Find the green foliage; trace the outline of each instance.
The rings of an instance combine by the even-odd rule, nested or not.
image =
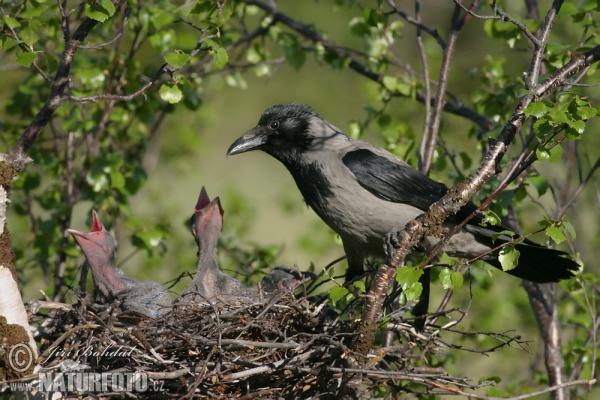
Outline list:
[[[440,273],[440,278],[442,285],[444,289],[450,289],[457,290],[461,288],[463,284],[463,275],[459,272],[455,272],[448,268],[444,268]]]
[[[402,288],[407,301],[418,300],[421,293],[423,289],[422,284],[418,281],[421,276],[424,272],[418,267],[414,267],[406,266],[398,269],[396,276],[396,280]]]

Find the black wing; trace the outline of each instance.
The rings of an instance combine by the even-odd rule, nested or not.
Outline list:
[[[423,211],[427,211],[432,204],[444,196],[448,189],[444,184],[435,181],[408,165],[396,163],[384,157],[378,155],[367,149],[362,149],[349,152],[342,158],[342,162],[355,176],[360,185],[377,197],[392,202],[408,204]]]
[[[342,158],[342,162],[355,176],[360,185],[374,195],[382,199],[393,202],[407,204],[425,212],[435,202],[442,198],[448,190],[444,184],[433,180],[417,170],[405,164],[400,164],[378,155],[367,149],[360,149],[349,152]],[[478,208],[470,202],[460,209],[456,215],[450,216],[447,220],[460,222]],[[468,224],[478,225],[482,220],[481,215],[475,215]],[[492,230],[503,230],[496,227],[491,227]]]

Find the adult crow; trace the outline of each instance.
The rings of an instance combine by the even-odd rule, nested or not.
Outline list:
[[[234,142],[227,151],[228,156],[259,149],[271,155],[284,164],[294,179],[307,204],[317,213],[319,217],[341,237],[348,262],[347,279],[351,279],[363,272],[363,263],[366,256],[385,257],[384,238],[392,229],[401,228],[426,210],[449,190],[444,184],[431,179],[387,151],[368,143],[350,138],[318,115],[307,105],[292,103],[272,106],[263,113],[257,125]],[[505,272],[520,278],[540,283],[553,282],[572,277],[579,267],[576,262],[564,257],[567,253],[541,246],[528,240],[515,246],[521,252],[516,268]],[[449,240],[442,250],[451,256],[472,258],[488,253],[481,259],[502,270],[497,251],[489,251],[511,238],[501,235],[493,244],[492,234],[507,229],[501,226],[481,227],[482,217],[477,214],[468,224]],[[451,229],[477,208],[470,202],[457,213],[446,220],[444,227]],[[418,247],[420,251],[429,252],[441,239],[427,236]]]

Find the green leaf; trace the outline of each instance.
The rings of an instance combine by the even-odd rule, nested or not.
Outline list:
[[[498,258],[501,264],[503,271],[508,271],[514,269],[518,264],[518,260],[521,253],[513,246],[505,246],[500,250]]]
[[[37,57],[37,53],[33,52],[28,52],[30,53],[22,53],[18,55],[17,59],[17,63],[22,66],[24,67],[28,67],[35,61]]]
[[[555,226],[551,226],[547,228],[546,228],[545,232],[555,243],[559,244],[566,240],[566,238],[561,228]]]
[[[362,281],[356,281],[351,285],[349,286],[356,288],[359,292],[360,293],[364,293],[366,292],[366,288],[364,282]]]
[[[4,22],[9,28],[14,29],[15,29],[21,26],[20,22],[13,18],[7,15],[5,15],[3,16]]]
[[[417,300],[419,299],[422,292],[423,288],[421,283],[417,282],[409,288],[405,290],[404,289],[404,294],[406,297],[407,301],[412,301]]]
[[[100,3],[104,9],[108,12],[109,16],[113,16],[116,11],[116,9],[112,1],[110,0],[100,0]]]
[[[210,52],[213,56],[213,64],[216,68],[221,69],[227,64],[228,60],[228,55],[226,51],[222,46],[219,41],[211,39],[205,39],[205,43],[209,46]]]
[[[179,68],[186,64],[190,59],[189,55],[187,53],[177,50],[175,52],[169,53],[164,57],[165,61],[169,64],[175,68]]]
[[[284,50],[286,54],[286,60],[294,69],[298,70],[304,65],[306,58],[306,53],[295,41],[293,44],[284,46]]]
[[[536,118],[540,118],[548,113],[551,110],[541,101],[536,101],[538,102],[533,102],[528,105],[523,112],[528,117],[533,116]]]
[[[563,225],[569,234],[572,240],[575,240],[576,238],[576,232],[572,224],[568,221],[564,221],[563,224]]]
[[[555,126],[565,123],[569,124],[570,120],[564,111],[557,111],[549,114],[550,120],[550,122]]]
[[[586,124],[585,123],[583,120],[578,120],[576,121],[569,121],[568,125],[573,129],[580,135],[584,132]]]
[[[577,116],[578,116],[583,120],[587,120],[597,115],[598,111],[595,108],[587,106],[580,106],[582,107],[577,107]]]
[[[397,272],[396,277],[397,282],[401,285],[404,291],[416,283],[417,283],[420,277],[424,271],[416,267],[400,267]]]
[[[92,19],[100,22],[104,22],[115,13],[116,10],[112,1],[108,0],[102,0],[93,4],[86,8],[85,12],[86,16]]]
[[[18,40],[8,37],[4,37],[2,47],[4,51],[8,50],[17,45],[24,42],[22,40]]]
[[[455,272],[448,268],[444,268],[440,273],[440,278],[442,285],[444,289],[450,289],[457,290],[462,287],[463,281],[463,276],[460,272]]]
[[[344,297],[349,293],[347,289],[343,287],[338,286],[334,286],[334,287],[330,289],[329,294],[328,293],[330,300],[334,303],[335,303]]]
[[[171,104],[175,104],[181,101],[183,94],[177,84],[171,83],[164,83],[159,90],[159,94],[162,99],[167,102]]]
[[[398,82],[397,78],[390,76],[384,76],[382,81],[385,88],[389,90],[390,91],[395,92],[397,88]]]
[[[41,31],[42,29],[41,22],[37,20],[30,20],[27,26],[21,29],[19,36],[28,46],[31,46],[38,42],[41,36]]]
[[[537,150],[536,148],[536,156],[538,160],[543,161],[549,160],[550,156],[550,155],[547,149],[542,148],[538,148]]]
[[[553,163],[559,161],[561,157],[563,152],[562,147],[560,143],[557,143],[552,149],[548,150],[549,154],[548,162]]]
[[[123,175],[123,174],[118,171],[112,171],[111,173],[110,171],[111,186],[112,188],[119,189],[123,188],[125,185],[125,179]]]

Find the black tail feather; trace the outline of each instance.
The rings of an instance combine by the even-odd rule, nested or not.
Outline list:
[[[573,277],[575,272],[579,270],[580,266],[575,261],[564,257],[569,254],[562,251],[551,249],[541,246],[522,243],[515,247],[520,253],[517,266],[513,269],[505,272],[519,278],[539,283],[557,282],[561,280]],[[503,270],[498,258],[490,260],[484,260],[496,268]]]

